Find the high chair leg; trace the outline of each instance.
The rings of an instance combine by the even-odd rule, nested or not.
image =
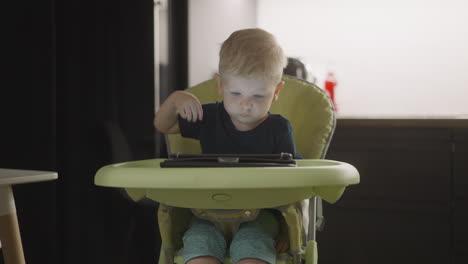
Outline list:
[[[309,204],[309,217],[308,236],[308,240],[316,240],[316,233],[317,219],[316,215],[317,207],[317,197],[315,196],[311,198]]]
[[[307,243],[305,253],[305,260],[306,264],[317,264],[318,258],[318,254],[316,238],[317,218],[317,208],[318,198],[315,196],[310,199],[309,208],[309,223],[308,230]]]
[[[307,243],[305,257],[305,264],[317,264],[318,258],[317,242],[313,240],[308,240]]]

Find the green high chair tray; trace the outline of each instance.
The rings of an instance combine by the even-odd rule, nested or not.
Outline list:
[[[297,167],[213,168],[161,168],[160,163],[164,159],[149,159],[151,160],[134,161],[116,164],[108,165],[100,169],[95,176],[95,184],[100,186],[124,188],[133,200],[139,200],[146,197],[164,204],[177,207],[215,209],[231,209],[270,208],[296,202],[314,196],[318,196],[332,203],[338,200],[348,185],[359,183],[359,173],[353,166],[343,162],[319,159],[297,160]]]

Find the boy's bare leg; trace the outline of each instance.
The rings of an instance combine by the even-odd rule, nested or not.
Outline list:
[[[210,256],[200,256],[202,257],[198,257],[190,259],[187,263],[188,264],[220,264],[220,262],[217,258]]]
[[[244,258],[246,259],[242,259],[235,264],[268,264],[268,263],[260,259],[254,258]]]

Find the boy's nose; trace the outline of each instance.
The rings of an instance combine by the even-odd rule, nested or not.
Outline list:
[[[248,110],[252,107],[252,103],[250,99],[249,98],[245,98],[241,100],[241,104],[240,102],[242,108],[246,110]]]

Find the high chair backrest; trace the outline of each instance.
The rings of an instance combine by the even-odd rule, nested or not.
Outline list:
[[[283,79],[285,86],[279,95],[279,99],[271,105],[270,113],[280,114],[290,121],[293,128],[297,151],[306,159],[315,159],[324,158],[335,127],[335,113],[333,104],[324,91],[315,85],[298,79],[284,76]],[[196,96],[202,104],[222,100],[222,96],[218,93],[216,80],[212,79],[185,90]],[[201,153],[200,145],[197,140],[183,138],[178,134],[168,135],[168,151],[172,153]]]

